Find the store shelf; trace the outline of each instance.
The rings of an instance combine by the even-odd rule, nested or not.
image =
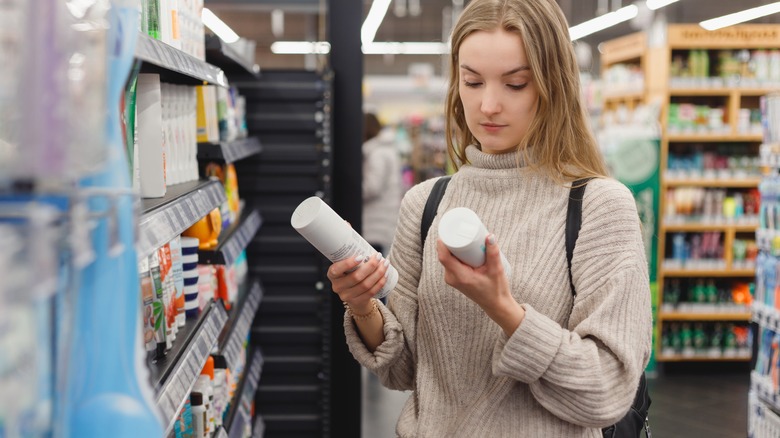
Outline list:
[[[224,358],[229,369],[235,369],[245,341],[250,330],[252,322],[263,297],[263,290],[258,280],[247,281],[248,292],[240,293],[241,301],[230,311],[230,316],[220,337],[218,342],[219,350],[218,354]]]
[[[209,305],[201,314],[197,321],[187,321],[186,325],[180,329],[176,340],[164,359],[161,359],[150,365],[151,380],[156,384],[157,390],[156,404],[166,423],[165,437],[171,429],[202,368],[209,354],[217,343],[218,338],[227,320],[227,314],[220,301]]]
[[[635,91],[631,92],[619,93],[608,95],[603,96],[604,102],[627,102],[638,101],[644,99],[645,93],[644,91]]]
[[[667,223],[663,226],[666,231],[677,232],[700,232],[717,231],[752,232],[758,228],[758,223],[752,224],[730,224],[714,223],[710,224],[700,223]]]
[[[703,87],[699,88],[694,87],[690,88],[684,88],[671,88],[669,91],[669,95],[673,97],[685,97],[708,96],[715,96],[730,97],[732,89],[726,88],[707,88]]]
[[[262,220],[258,211],[251,208],[245,208],[237,222],[220,234],[218,241],[218,246],[213,250],[198,250],[199,263],[206,264],[232,265],[241,252],[246,248],[261,226]]]
[[[665,179],[663,184],[668,187],[677,187],[681,186],[688,187],[727,188],[757,188],[761,181],[761,177],[753,177],[755,178],[733,179]]]
[[[243,57],[231,46],[215,35],[206,35],[205,43],[206,51],[206,59],[210,63],[220,67],[228,73],[247,74],[258,78],[260,70],[258,64],[253,64]]]
[[[713,96],[729,97],[733,93],[743,96],[762,96],[776,90],[769,88],[744,88],[722,87],[693,87],[681,88],[674,87],[669,90],[670,96],[678,97]]]
[[[231,408],[226,420],[225,425],[229,432],[229,438],[240,438],[247,425],[251,424],[252,407],[264,363],[263,355],[260,350],[255,350],[247,364],[245,371],[237,390],[235,398],[231,403]]]
[[[141,70],[159,73],[164,82],[198,85],[202,85],[204,82],[225,87],[229,86],[227,79],[222,70],[181,51],[167,44],[143,34],[139,34],[135,53],[135,57],[148,65]]]
[[[671,312],[667,313],[659,313],[658,320],[675,321],[750,321],[751,317],[751,313],[706,313],[684,312]]]
[[[233,163],[261,152],[262,148],[258,137],[248,137],[250,138],[240,139],[229,142],[221,142],[216,144],[210,143],[198,143],[198,159],[202,161],[213,160],[225,162],[227,164]]]
[[[669,356],[657,355],[657,361],[662,362],[743,362],[750,361],[751,357],[749,356],[715,357],[701,356],[683,356],[681,355]]]
[[[760,135],[742,135],[738,134],[734,135],[729,134],[707,135],[690,135],[672,134],[667,136],[670,143],[687,143],[710,142],[762,142],[764,138]]]
[[[767,328],[780,334],[780,310],[768,306],[759,302],[754,302],[752,305],[752,320],[758,323],[762,327]]]
[[[756,394],[762,402],[776,412],[780,412],[780,393],[772,389],[771,380],[768,376],[763,376],[755,371],[751,371],[751,388]]]
[[[142,213],[139,223],[137,250],[139,259],[148,256],[154,251],[180,234],[226,200],[224,188],[218,180],[203,180],[169,186],[165,198],[142,199]]]
[[[665,277],[750,277],[755,276],[755,269],[739,270],[704,270],[682,269],[669,270],[667,269],[662,269],[663,275]]]

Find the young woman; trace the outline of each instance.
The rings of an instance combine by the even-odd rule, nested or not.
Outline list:
[[[456,134],[447,138],[450,154],[462,164],[451,180],[425,242],[420,242],[421,215],[434,181],[421,182],[405,195],[389,260],[401,276],[385,307],[372,296],[384,285],[387,262],[379,255],[334,263],[327,273],[338,296],[348,307],[343,323],[351,353],[389,388],[413,391],[396,426],[400,437],[601,437],[600,428],[616,423],[628,411],[651,350],[650,290],[638,216],[631,193],[621,184],[605,176],[604,166],[580,101],[578,70],[565,18],[554,0],[471,0],[454,28],[451,46],[451,80],[446,107],[449,126]],[[475,211],[492,234],[486,240],[486,265],[474,269],[455,258],[438,239],[437,222],[447,210],[465,206]],[[570,183],[582,177],[594,177],[586,186],[582,209],[582,226],[571,263],[576,299],[570,288],[564,238]],[[500,262],[499,247],[511,264],[513,273],[508,279]]]

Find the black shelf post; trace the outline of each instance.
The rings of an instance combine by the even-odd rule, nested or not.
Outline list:
[[[358,231],[362,231],[362,100],[363,56],[361,48],[362,3],[348,0],[328,0],[328,18],[329,40],[331,45],[330,64],[334,74],[333,153],[333,208]],[[361,382],[360,367],[351,355],[346,345],[342,323],[344,310],[340,301],[335,299],[331,301],[331,330],[330,423],[330,437],[359,437],[361,432]]]

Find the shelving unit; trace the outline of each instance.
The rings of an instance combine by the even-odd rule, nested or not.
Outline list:
[[[663,312],[658,315],[659,320],[674,321],[751,321],[751,313],[716,313],[694,312],[677,312],[663,313]]]
[[[219,346],[217,356],[222,356],[230,369],[234,369],[236,365],[244,343],[250,331],[252,323],[263,296],[263,291],[259,281],[255,280],[251,280],[247,282],[249,286],[244,285],[241,289],[248,289],[239,293],[241,299],[234,309],[231,309],[229,318],[224,329],[219,337]]]
[[[603,43],[602,70],[620,63],[637,66],[644,74],[643,88],[605,96],[605,109],[616,108],[620,105],[632,109],[639,103],[655,101],[662,102],[661,123],[663,131],[661,145],[661,175],[657,259],[658,308],[662,307],[665,288],[669,279],[691,280],[746,281],[755,277],[756,269],[743,269],[743,263],[734,268],[732,247],[736,238],[754,233],[758,226],[757,222],[697,221],[667,220],[667,191],[691,188],[741,190],[756,189],[761,181],[760,177],[751,175],[739,178],[681,178],[676,174],[667,174],[671,148],[682,154],[698,150],[730,149],[734,144],[747,144],[746,148],[756,147],[764,139],[754,130],[749,131],[738,123],[741,108],[758,108],[758,99],[772,90],[771,84],[746,80],[740,83],[724,79],[672,78],[673,57],[690,50],[706,50],[710,59],[715,59],[714,50],[765,49],[780,48],[780,42],[774,37],[780,29],[777,25],[743,25],[731,27],[727,30],[711,32],[693,25],[670,25],[663,31],[666,35],[649,35],[642,32]],[[720,233],[723,247],[723,269],[680,269],[675,266],[665,265],[671,233],[713,233]],[[707,133],[673,130],[669,122],[670,104],[696,102],[723,108],[723,127],[717,132]],[[658,313],[657,336],[659,340],[666,323],[709,322],[714,321],[746,323],[750,320],[748,313],[712,314],[674,311]],[[727,357],[719,358],[661,355],[661,342],[656,342],[656,355],[659,362],[748,360],[748,357]],[[663,41],[662,45],[650,44],[649,41]],[[710,75],[719,74],[711,67]]]
[[[201,314],[196,323],[190,321],[179,333],[177,339],[165,358],[154,363],[150,367],[152,381],[156,383],[158,388],[156,403],[166,422],[165,437],[170,432],[179,413],[210,353],[216,344],[219,336],[227,320],[227,314],[221,302],[216,302],[209,305]]]
[[[143,34],[139,34],[135,55],[137,59],[143,61],[142,71],[159,73],[164,82],[195,85],[201,85],[205,82],[224,87],[229,85],[225,74],[220,68],[196,58],[160,41]]]
[[[158,248],[169,242],[226,200],[224,188],[217,180],[207,180],[180,184],[168,187],[166,196],[162,198],[142,200],[142,213],[139,221],[137,250],[139,259],[148,256]]]
[[[251,345],[262,350],[264,365],[255,400],[256,412],[255,434],[264,433],[268,436],[327,436],[331,434],[332,398],[330,383],[333,345],[331,339],[331,301],[334,294],[328,291],[326,260],[290,226],[290,217],[299,203],[310,196],[318,196],[331,203],[332,166],[331,99],[331,74],[292,70],[264,70],[260,78],[233,82],[247,101],[247,122],[250,135],[258,136],[263,146],[262,152],[236,164],[242,196],[262,214],[264,224],[247,249],[251,275],[260,276],[263,286],[263,298],[251,331]]]
[[[209,355],[221,360],[229,369],[235,369],[263,295],[260,279],[256,276],[247,279],[239,288],[239,299],[228,313],[222,301],[212,302],[201,314],[197,320],[188,320],[185,326],[179,330],[177,339],[165,358],[150,365],[151,378],[158,390],[156,402],[166,421],[165,437],[172,436],[172,427]],[[139,259],[149,255],[226,201],[225,189],[217,179],[211,179],[169,186],[164,198],[142,200],[137,249]],[[164,83],[199,85],[207,83],[227,88],[228,81],[223,67],[232,75],[236,68],[248,67],[243,63],[237,53],[218,39],[211,38],[207,53],[207,63],[145,35],[140,35],[135,55],[141,63],[141,71],[158,73]],[[231,265],[252,240],[262,226],[262,219],[258,210],[249,206],[244,208],[236,224],[220,233],[218,247],[210,251],[199,251],[199,263]],[[250,158],[263,150],[257,136],[234,141],[198,145],[198,161],[218,161],[229,164]],[[247,363],[243,380],[255,383],[242,385],[241,400],[244,405],[245,424],[251,425],[250,408],[262,367],[262,356],[258,354]],[[227,425],[216,430],[214,436],[222,438],[237,436]],[[241,74],[256,76],[257,69],[250,67]]]
[[[229,76],[237,75],[241,76],[248,75],[254,77],[259,77],[260,68],[257,64],[253,64],[242,56],[230,45],[226,43],[220,38],[214,35],[206,35],[205,45],[206,49],[206,58],[209,63],[220,66]]]
[[[246,370],[239,384],[234,399],[231,403],[231,409],[228,414],[225,426],[229,432],[228,438],[240,438],[244,429],[252,423],[251,408],[258,385],[262,371],[264,362],[262,353],[256,349],[248,362]]]
[[[630,110],[647,101],[649,71],[647,44],[647,37],[645,33],[638,32],[611,40],[603,43],[601,58],[602,72],[604,72],[609,68],[621,64],[639,66],[644,76],[644,81],[640,86],[630,85],[619,85],[612,91],[604,91],[604,110],[611,110],[623,105]]]
[[[218,244],[216,248],[212,250],[198,250],[199,262],[208,264],[231,265],[243,250],[244,250],[260,228],[262,223],[262,219],[258,211],[253,208],[245,208],[240,217],[230,228],[223,230],[218,239]]]
[[[662,184],[668,187],[677,187],[681,186],[688,187],[701,187],[724,188],[757,188],[761,178],[753,177],[752,178],[736,179],[665,179]]]
[[[257,137],[248,137],[250,138],[241,139],[230,142],[221,142],[217,144],[207,143],[198,143],[198,160],[203,161],[211,160],[220,161],[230,164],[235,162],[252,156],[258,154],[262,151],[262,147]]]

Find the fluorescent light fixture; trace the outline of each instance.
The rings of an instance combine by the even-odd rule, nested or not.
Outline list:
[[[634,18],[638,15],[638,7],[632,4],[609,13],[607,13],[587,21],[569,28],[570,38],[573,41]]]
[[[272,43],[271,48],[272,53],[277,54],[328,54],[330,51],[330,44],[326,42],[288,41],[279,41]]]
[[[700,22],[700,26],[711,31],[730,26],[780,12],[780,2],[776,2],[769,4],[749,9]]]
[[[656,10],[669,5],[673,3],[675,3],[680,0],[647,0],[646,3],[648,9],[652,10]]]
[[[434,42],[374,42],[362,45],[362,52],[367,55],[383,55],[387,54],[400,55],[439,55],[449,53],[449,48],[446,43]]]
[[[449,45],[446,43],[428,42],[376,42],[362,45],[362,52],[367,55],[439,55],[449,53]],[[326,42],[300,41],[276,41],[271,46],[271,51],[275,54],[328,54],[330,51],[330,44]]]
[[[370,10],[361,28],[361,40],[364,45],[373,42],[378,29],[382,22],[385,16],[391,0],[374,0]]]
[[[231,28],[207,8],[202,8],[202,18],[203,24],[207,27],[226,43],[236,43],[240,38]]]

